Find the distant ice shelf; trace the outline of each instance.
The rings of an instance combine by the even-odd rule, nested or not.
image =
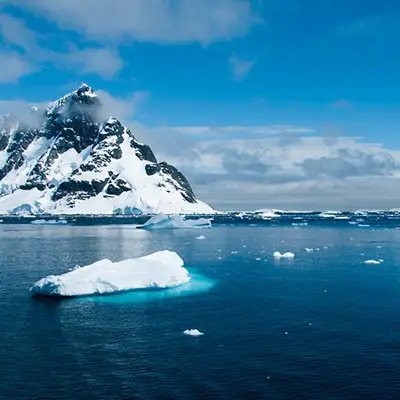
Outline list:
[[[211,219],[205,218],[191,219],[187,219],[183,216],[179,215],[172,215],[158,214],[158,215],[151,217],[147,222],[142,225],[140,225],[136,228],[153,230],[156,229],[174,229],[197,228],[211,228]]]
[[[189,272],[183,267],[184,263],[178,254],[172,251],[164,250],[142,257],[129,259],[119,262],[114,262],[104,259],[83,267],[78,266],[73,270],[61,275],[50,275],[36,282],[30,289],[32,293],[38,295],[64,297],[83,296],[119,293],[139,289],[162,289],[175,287],[190,281]]]

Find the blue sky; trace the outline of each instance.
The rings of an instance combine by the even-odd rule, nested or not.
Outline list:
[[[400,117],[400,52],[400,3],[390,0],[158,0],[0,0],[0,111],[17,108],[26,103],[39,103],[56,99],[85,81],[105,96],[112,113],[138,129],[143,138],[152,144],[161,156],[174,162],[187,173],[199,195],[222,207],[295,206],[335,206],[332,197],[344,197],[341,207],[349,207],[357,198],[361,206],[396,207],[398,194],[389,191],[385,199],[371,192],[370,203],[363,197],[374,180],[385,181],[390,189],[397,182]],[[283,160],[294,154],[291,161],[276,160],[270,154],[278,144],[284,144]],[[242,187],[244,179],[249,186],[253,182],[250,200],[245,192],[235,194],[235,187]],[[288,193],[299,192],[301,187],[305,194],[299,201],[289,200]],[[324,174],[310,174],[309,165],[325,166]],[[174,145],[182,147],[192,158],[176,154]],[[212,181],[220,191],[214,195],[208,194]],[[193,153],[201,172],[194,170]],[[273,172],[274,168],[283,175],[277,180]],[[348,188],[360,190],[349,197]],[[231,170],[233,160],[238,160],[238,165]],[[347,153],[352,148],[358,155]],[[391,161],[382,164],[382,157]]]

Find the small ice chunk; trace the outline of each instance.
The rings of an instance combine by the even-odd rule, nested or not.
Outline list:
[[[201,235],[195,238],[199,240],[204,240],[205,238],[205,236]]]
[[[262,259],[260,258],[256,258],[257,261],[260,261]]]
[[[364,264],[378,265],[382,263],[381,262],[384,260],[367,260],[363,262],[365,263]]]
[[[199,331],[200,330],[194,329],[189,329],[182,332],[186,335],[193,336],[199,336],[204,335],[204,333]]]
[[[305,251],[308,252],[313,252],[314,249],[312,248],[305,248]]]
[[[287,259],[292,259],[296,256],[294,254],[290,252],[280,253],[279,251],[275,251],[273,254],[273,257],[276,259],[286,258]]]

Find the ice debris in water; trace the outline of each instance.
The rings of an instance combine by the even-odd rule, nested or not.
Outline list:
[[[273,254],[273,257],[276,259],[286,258],[287,259],[292,259],[296,256],[294,254],[290,252],[280,253],[279,251],[275,251]]]
[[[190,336],[199,336],[204,335],[204,333],[199,331],[200,330],[194,329],[187,329],[189,330],[185,330],[183,333]]]
[[[190,279],[189,272],[183,267],[184,263],[177,253],[165,250],[142,257],[129,259],[119,262],[115,262],[105,259],[83,267],[78,267],[71,271],[58,276],[50,275],[38,281],[29,290],[34,294],[49,296],[82,296],[102,294],[110,294],[138,289],[158,289],[175,287],[187,283]]]
[[[305,248],[305,251],[308,252],[313,252],[314,249],[312,248]]]
[[[378,265],[382,263],[383,261],[383,259],[378,259],[380,260],[368,260],[364,261],[365,264]]]
[[[199,240],[204,240],[205,238],[205,236],[201,235],[195,238]]]
[[[180,215],[171,215],[159,214],[152,217],[142,225],[137,226],[137,228],[146,229],[167,229],[165,228],[174,229],[197,228],[211,228],[211,219],[202,218],[194,219],[185,219],[185,217]]]

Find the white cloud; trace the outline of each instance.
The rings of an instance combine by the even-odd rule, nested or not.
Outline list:
[[[37,50],[36,37],[36,33],[31,30],[27,28],[23,20],[0,12],[0,32],[2,35],[4,40],[25,50]]]
[[[238,58],[236,54],[233,54],[229,59],[230,64],[231,64],[233,76],[234,80],[239,81],[243,80],[250,71],[256,62],[256,60],[247,60],[239,58]]]
[[[206,136],[187,134],[187,128],[183,130],[175,127],[151,128],[142,127],[138,129],[133,128],[139,139],[150,144],[159,160],[166,160],[179,168],[186,174],[198,197],[222,209],[251,209],[263,207],[311,209],[309,208],[335,208],[382,207],[400,207],[400,152],[388,149],[377,143],[367,143],[360,138],[339,136],[335,138],[335,142],[327,142],[323,135],[308,134],[312,129],[302,128],[308,135],[299,135],[299,140],[281,146],[282,135],[263,136],[252,135],[252,127],[242,127],[243,132],[248,132],[249,137],[245,139],[229,139],[220,134],[218,140],[207,135],[212,128],[194,126],[192,130],[198,134],[206,131]],[[229,131],[231,127],[219,127],[220,131]]]
[[[35,70],[35,67],[31,65],[29,61],[15,52],[0,52],[0,67],[1,65],[0,74],[0,83],[13,83],[17,82],[22,77],[31,73]]]
[[[69,30],[73,29],[100,41],[117,40],[128,38],[143,41],[166,43],[174,43],[197,42],[208,43],[219,40],[223,40],[246,34],[251,27],[257,20],[252,10],[252,2],[247,0],[117,0],[34,0],[3,0],[20,7],[24,6],[42,14],[46,18],[56,21],[61,27]]]
[[[252,137],[267,136],[291,134],[306,134],[315,133],[314,129],[307,128],[288,125],[253,126],[236,126],[184,126],[166,127],[169,131],[173,130],[183,135],[194,137],[211,139],[212,138],[218,139],[222,138],[241,137]]]
[[[83,74],[95,74],[107,79],[113,78],[123,67],[124,63],[120,56],[114,52],[104,48],[87,48],[83,50],[74,49],[65,54],[55,53],[50,57],[55,64],[63,64],[69,66],[69,68],[79,70]]]
[[[82,75],[95,74],[107,79],[113,78],[123,68],[124,63],[118,53],[107,48],[101,47],[88,47],[80,50],[71,44],[69,52],[63,53],[47,49],[40,47],[39,43],[40,35],[26,26],[24,20],[0,12],[0,32],[7,47],[11,47],[16,46],[24,55],[23,57],[15,51],[8,50],[8,53],[0,53],[2,64],[2,70],[0,74],[0,82],[17,82],[19,78],[35,71],[45,62],[52,62],[55,66],[66,69],[77,71]]]

